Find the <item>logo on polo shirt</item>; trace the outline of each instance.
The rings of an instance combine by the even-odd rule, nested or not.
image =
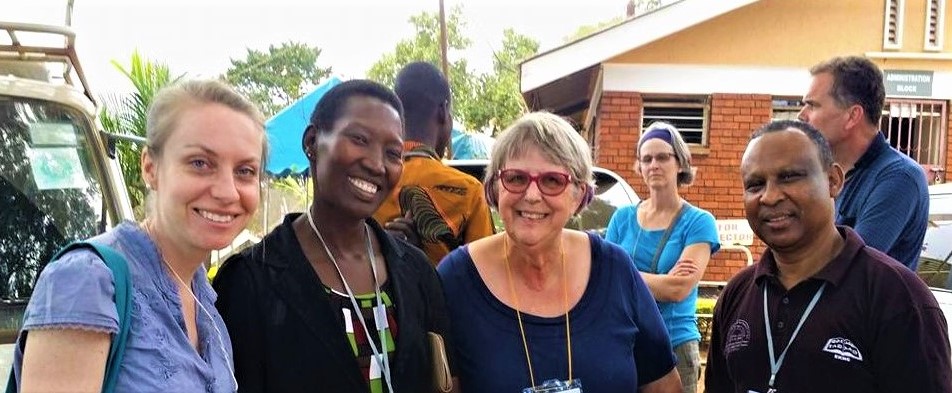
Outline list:
[[[847,362],[849,362],[854,359],[861,362],[863,359],[862,355],[858,348],[848,339],[840,337],[830,338],[823,348],[823,351],[833,354],[835,359]]]
[[[728,332],[724,349],[725,355],[728,355],[734,352],[747,347],[750,341],[750,330],[748,322],[738,318],[731,326]]]

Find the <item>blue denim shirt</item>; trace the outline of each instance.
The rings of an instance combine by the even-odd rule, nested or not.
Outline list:
[[[192,288],[202,307],[196,309],[200,351],[196,351],[189,342],[176,283],[163,266],[155,244],[136,223],[124,222],[112,230],[91,240],[111,246],[126,258],[132,279],[133,291],[131,325],[125,354],[118,377],[116,391],[157,392],[235,392],[236,387],[232,377],[232,347],[223,322],[214,306],[216,295],[205,277],[205,268],[199,268],[192,279]],[[23,331],[47,329],[79,329],[113,334],[118,332],[118,318],[115,304],[112,273],[95,253],[86,249],[69,252],[46,267],[41,274],[26,311]],[[19,377],[22,364],[22,348],[26,333],[20,333],[13,366]]]

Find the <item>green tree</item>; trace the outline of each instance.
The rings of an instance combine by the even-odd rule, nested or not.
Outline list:
[[[568,43],[593,34],[594,33],[603,30],[621,23],[625,20],[625,16],[620,15],[611,19],[589,25],[584,25],[577,28],[575,32],[563,38],[564,42]],[[635,17],[654,10],[672,2],[674,0],[629,0],[627,6],[626,17]]]
[[[319,48],[291,41],[283,43],[279,46],[270,45],[267,52],[249,49],[244,60],[231,59],[231,65],[224,75],[224,79],[244,95],[257,104],[267,117],[292,103],[318,84],[331,73],[332,67],[323,68],[318,65],[318,59],[321,53]]]
[[[146,137],[146,121],[149,107],[155,95],[160,89],[181,79],[185,74],[174,77],[166,64],[156,62],[143,58],[136,50],[131,56],[128,69],[115,60],[110,61],[112,65],[127,77],[134,87],[134,91],[130,95],[105,97],[102,109],[98,115],[105,131],[117,134]],[[139,160],[142,146],[128,141],[118,141],[116,145],[119,163],[123,174],[127,190],[137,217],[141,218],[144,213],[145,186],[141,176]]]
[[[539,43],[530,37],[518,33],[511,29],[505,29],[501,50],[494,52],[493,73],[481,75],[478,92],[473,105],[463,109],[467,111],[466,116],[473,124],[481,125],[478,129],[491,129],[494,135],[503,129],[525,112],[527,108],[520,89],[519,80],[519,63],[538,52]]]
[[[538,42],[507,28],[500,51],[495,52],[493,73],[477,74],[470,69],[465,58],[458,58],[449,63],[449,77],[453,98],[454,118],[470,130],[499,130],[523,112],[525,107],[519,90],[518,67],[519,61],[536,53],[538,49]],[[425,61],[440,65],[439,28],[438,13],[423,12],[409,19],[416,31],[413,37],[400,41],[391,53],[386,54],[368,70],[368,78],[392,87],[397,72],[408,63],[416,61]],[[447,17],[447,40],[451,58],[470,47],[472,41],[462,33],[465,26],[461,6],[457,5],[452,8]]]
[[[416,31],[413,37],[399,41],[392,52],[384,55],[371,67],[367,74],[368,78],[388,86],[394,86],[396,74],[407,64],[417,61],[426,61],[436,65],[441,64],[439,18],[438,13],[423,12],[410,18],[409,22],[413,25]],[[465,58],[449,62],[449,78],[453,99],[454,117],[468,126],[470,125],[463,109],[470,105],[473,98],[473,90],[476,82]],[[450,53],[462,51],[470,47],[473,42],[462,34],[466,24],[462,18],[462,8],[458,5],[452,8],[447,16],[447,46]]]
[[[617,25],[625,20],[623,16],[617,16],[617,17],[604,21],[589,25],[584,25],[577,28],[575,32],[563,38],[564,42],[568,43],[590,35],[594,33],[608,28]]]
[[[628,8],[632,15],[636,16],[648,12],[652,11],[666,4],[671,2],[671,0],[629,0]]]

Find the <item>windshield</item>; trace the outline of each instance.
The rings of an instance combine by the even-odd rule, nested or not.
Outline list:
[[[30,296],[38,273],[55,252],[70,241],[91,237],[99,232],[104,213],[103,198],[93,149],[87,137],[91,132],[91,125],[81,113],[66,106],[46,101],[4,96],[0,96],[0,162],[0,273],[0,300],[7,302],[24,300]]]

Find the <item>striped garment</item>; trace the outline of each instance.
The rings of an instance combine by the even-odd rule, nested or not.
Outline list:
[[[341,313],[341,320],[349,342],[353,350],[362,374],[368,381],[371,393],[389,393],[379,367],[372,363],[373,352],[358,318],[353,312],[353,306],[346,293],[341,293],[326,287],[332,309],[338,309]],[[381,286],[381,299],[386,311],[386,324],[382,331],[385,338],[386,348],[392,369],[393,359],[395,348],[395,340],[398,334],[398,330],[394,305],[389,294],[392,290],[388,281]],[[367,330],[374,344],[380,349],[380,337],[375,325],[374,309],[377,305],[375,295],[372,291],[372,293],[356,295],[356,299],[364,319],[369,325]]]

